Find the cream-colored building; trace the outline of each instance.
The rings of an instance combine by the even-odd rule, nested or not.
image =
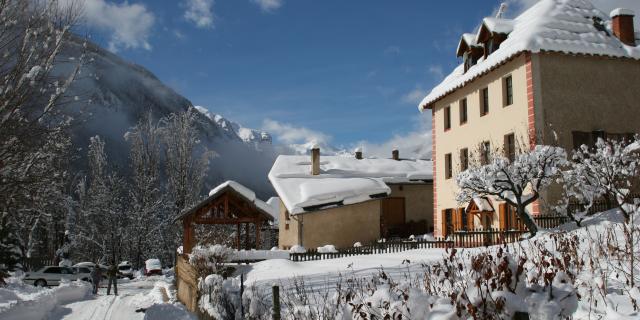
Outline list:
[[[481,199],[482,205],[456,203],[455,196],[458,191],[455,175],[472,165],[485,163],[498,154],[510,157],[537,144],[550,144],[562,146],[569,151],[582,144],[592,144],[598,137],[621,138],[640,132],[640,47],[636,45],[637,34],[633,30],[633,12],[623,9],[614,10],[609,16],[595,8],[587,1],[568,0],[564,1],[542,0],[515,19],[485,18],[477,34],[463,34],[456,53],[464,62],[426,96],[419,106],[420,110],[432,113],[434,193],[434,223],[436,235],[443,235],[459,228],[508,228],[516,226],[515,216],[512,209],[495,199]],[[556,203],[559,193],[552,188],[540,200],[527,208],[534,215],[548,211],[549,206]]]
[[[288,249],[295,245],[300,245],[306,248],[315,248],[326,245],[333,245],[339,248],[351,247],[357,242],[364,244],[372,243],[382,238],[423,234],[433,230],[432,173],[431,161],[400,159],[396,150],[391,159],[363,158],[361,152],[357,152],[355,156],[320,156],[320,149],[312,149],[312,156],[292,156],[282,155],[277,158],[269,174],[269,178],[280,198],[279,235],[279,248]]]

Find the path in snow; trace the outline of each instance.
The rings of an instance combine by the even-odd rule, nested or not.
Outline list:
[[[157,279],[151,280],[139,280],[118,284],[118,296],[110,295],[106,295],[106,288],[100,288],[97,296],[81,301],[59,306],[49,317],[50,320],[85,320],[97,319],[96,320],[144,319],[144,312],[136,312],[137,309],[146,308],[155,303],[159,303],[168,302],[168,296],[165,288],[161,287],[155,286],[155,281],[165,281]]]

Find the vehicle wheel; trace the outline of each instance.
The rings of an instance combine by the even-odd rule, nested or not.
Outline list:
[[[45,287],[47,284],[45,280],[41,279],[39,280],[37,280],[34,284],[35,286],[40,287]]]

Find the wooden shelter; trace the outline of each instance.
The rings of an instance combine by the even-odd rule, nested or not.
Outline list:
[[[241,228],[244,224],[245,230],[245,246],[248,246],[250,225],[255,224],[256,240],[258,244],[260,240],[260,229],[265,222],[275,220],[269,210],[269,206],[261,200],[256,198],[254,193],[245,187],[233,181],[228,181],[213,189],[210,196],[194,207],[183,212],[175,221],[181,220],[184,228],[183,237],[183,254],[189,254],[196,243],[194,225],[236,225],[237,230],[236,245],[238,250],[241,249]]]
[[[484,229],[488,229],[491,227],[495,210],[491,202],[488,198],[474,198],[469,204],[466,209],[462,210],[469,216],[467,224],[469,230],[473,230],[475,226],[474,225],[474,220],[472,217],[477,217]]]

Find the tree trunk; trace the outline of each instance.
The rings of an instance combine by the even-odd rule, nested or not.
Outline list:
[[[523,205],[518,205],[517,208],[517,212],[521,220],[529,230],[531,237],[535,236],[538,230],[538,228],[535,222],[531,217],[530,215],[526,213],[525,206]]]

